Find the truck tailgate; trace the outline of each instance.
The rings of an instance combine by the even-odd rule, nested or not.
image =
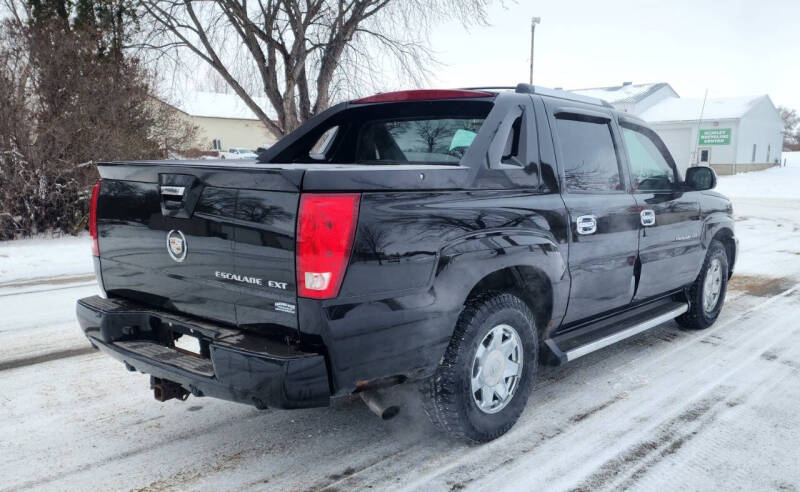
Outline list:
[[[99,168],[102,180],[97,211],[101,275],[104,288],[110,296],[129,298],[154,307],[201,317],[269,333],[296,333],[295,228],[302,169],[265,169],[245,163],[232,165],[215,162],[161,162],[100,164]]]

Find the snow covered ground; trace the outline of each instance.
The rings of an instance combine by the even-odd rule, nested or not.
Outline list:
[[[785,160],[788,167],[800,167],[800,151],[796,151],[792,152],[783,152],[781,162],[783,163]]]
[[[32,239],[9,241],[0,241],[0,288],[5,284],[23,281],[27,283],[38,280],[61,276],[85,276],[93,273],[93,265],[91,255],[91,245],[88,233],[74,237],[68,236],[55,238],[44,236]]]
[[[485,446],[471,446],[442,437],[429,426],[409,386],[407,406],[397,419],[383,423],[356,401],[331,408],[293,411],[261,410],[210,399],[158,403],[150,396],[147,376],[128,372],[117,362],[90,349],[74,319],[74,301],[98,291],[95,285],[82,279],[92,270],[87,238],[0,243],[0,434],[0,491],[26,489],[202,490],[225,489],[290,490],[327,489],[479,490],[483,489],[614,490],[797,490],[800,483],[800,322],[800,173],[800,166],[722,178],[718,189],[733,196],[741,254],[722,317],[709,331],[685,332],[671,322],[563,367],[543,369],[524,415],[510,433]]]

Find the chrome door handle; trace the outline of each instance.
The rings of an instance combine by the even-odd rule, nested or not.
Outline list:
[[[593,234],[597,231],[597,220],[596,216],[592,215],[584,215],[576,217],[576,225],[578,234],[582,235],[586,235]]]
[[[654,211],[650,209],[645,209],[640,212],[640,218],[642,226],[651,226],[655,225],[656,221],[656,215]]]

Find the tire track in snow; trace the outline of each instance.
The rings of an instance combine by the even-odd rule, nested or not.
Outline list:
[[[439,484],[451,484],[458,488],[469,485],[475,480],[480,480],[485,473],[492,473],[497,467],[511,465],[522,455],[534,453],[553,440],[580,442],[584,438],[580,436],[582,426],[570,425],[569,421],[576,419],[574,415],[565,420],[561,418],[551,434],[541,433],[532,441],[517,435],[511,446],[498,446],[506,452],[493,450],[495,443],[491,443],[481,448],[475,453],[466,453],[464,457],[420,477],[405,488],[410,489],[423,489],[433,481]],[[783,337],[763,340],[745,330],[734,338],[734,342],[712,347],[711,353],[705,353],[703,359],[713,362],[742,356],[744,362],[735,365],[720,377],[714,378],[704,391],[711,391],[753,360],[759,358],[762,351],[798,334],[798,332],[784,333]],[[677,413],[699,397],[703,398],[701,393],[687,402],[675,397],[681,392],[692,388],[702,377],[716,372],[719,368],[712,365],[703,369],[677,386],[672,386],[666,394],[655,395],[659,402],[650,405],[647,409],[653,411],[656,415],[642,415],[642,411],[635,417],[646,421],[656,418],[670,407],[668,415]],[[646,369],[653,369],[660,360],[698,345],[700,340],[724,329],[737,321],[759,313],[794,293],[796,286],[765,302],[738,314],[731,319],[721,320],[719,329],[706,330],[655,358],[650,357]],[[601,408],[597,413],[605,413],[605,421],[615,421],[618,416],[624,421],[636,421],[629,412],[623,415],[607,415],[607,410],[615,405],[606,401],[597,406]],[[517,434],[535,426],[537,422],[526,423],[511,432]],[[657,432],[658,427],[663,424],[663,419],[649,426],[648,433]],[[586,459],[578,454],[569,457],[569,461],[579,463]],[[635,365],[639,356],[625,365],[628,370],[638,369]],[[529,406],[533,406],[534,410],[541,405],[534,398]],[[629,434],[631,429],[621,430],[622,435]],[[630,392],[636,397],[636,388]],[[486,455],[492,457],[487,462]],[[542,484],[551,482],[545,479]],[[616,396],[609,401],[617,400]],[[485,447],[487,452],[482,452]]]
[[[0,283],[0,289],[16,289],[22,287],[26,287],[44,285],[55,285],[80,282],[87,282],[96,280],[96,276],[93,272],[92,274],[51,277],[45,277],[13,281]],[[20,293],[25,293],[29,291],[24,291]],[[49,290],[58,290],[56,288]],[[48,289],[39,291],[47,291]]]
[[[90,346],[61,350],[24,358],[13,359],[5,361],[0,361],[0,371],[9,370],[61,359],[89,354],[95,352],[94,348]]]
[[[726,432],[720,435],[714,431],[728,422],[739,420],[744,409],[750,408],[773,395],[778,388],[785,387],[786,383],[796,379],[797,374],[775,365],[766,371],[758,371],[759,378],[752,381],[746,386],[737,388],[725,396],[723,403],[715,406],[701,425],[694,429],[678,429],[679,435],[672,438],[673,444],[630,471],[628,476],[603,488],[610,490],[625,490],[633,488],[652,490],[656,484],[670,483],[675,484],[686,476],[686,468],[693,468],[695,476],[699,476],[723,455],[725,451],[737,446],[736,434]],[[698,451],[698,445],[705,459],[682,459],[682,467],[660,466],[680,452],[685,452],[691,455]],[[717,488],[729,488],[748,489],[747,477],[726,478],[726,485]],[[685,449],[696,445],[694,451]],[[676,489],[683,488],[675,485]]]
[[[140,455],[151,452],[156,449],[169,446],[184,441],[189,441],[205,433],[219,429],[220,423],[214,423],[213,425],[202,428],[190,428],[178,435],[157,443],[150,443],[130,448],[119,453],[64,470],[8,487],[0,489],[0,492],[8,492],[25,489],[40,487],[62,481],[74,475],[100,468],[109,463],[117,461],[122,461]],[[262,416],[262,411],[253,411],[248,415],[241,417],[235,422],[223,422],[222,425],[233,425],[245,421],[256,419]],[[195,476],[192,474],[187,472],[187,476]],[[201,468],[209,465],[203,464]]]

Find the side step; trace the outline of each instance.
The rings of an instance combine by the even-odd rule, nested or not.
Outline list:
[[[689,305],[684,302],[670,302],[656,304],[645,311],[637,310],[623,313],[545,340],[547,346],[557,358],[559,365],[568,362],[643,332],[675,318],[688,311]]]

